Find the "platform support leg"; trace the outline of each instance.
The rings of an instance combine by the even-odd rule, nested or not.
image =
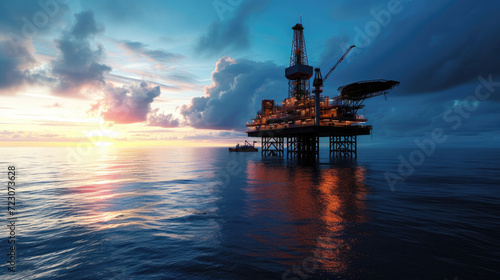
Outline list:
[[[288,136],[287,139],[287,157],[288,159],[292,159],[297,158],[298,152],[298,145],[297,147],[298,137],[296,136]]]
[[[277,156],[282,157],[284,154],[284,138],[282,137],[264,137],[263,135],[262,140],[262,144],[261,153],[263,157]]]
[[[319,158],[319,137],[315,135],[300,134],[302,135],[295,135],[287,137],[287,158],[294,159],[304,160],[308,160],[312,159]]]
[[[357,136],[330,136],[330,157],[335,158],[340,158],[347,159],[345,158],[357,159]]]

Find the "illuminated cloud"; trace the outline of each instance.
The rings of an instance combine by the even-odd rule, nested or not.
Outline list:
[[[265,97],[274,98],[286,92],[286,81],[282,75],[284,70],[271,62],[256,62],[248,60],[235,60],[228,57],[223,57],[217,62],[215,71],[212,74],[212,85],[205,88],[205,96],[201,97],[196,97],[191,100],[191,104],[181,106],[181,113],[189,125],[196,128],[219,129],[236,129],[241,130],[246,129],[244,125],[257,111],[260,104],[260,99]]]
[[[95,115],[99,115],[106,121],[111,121],[118,124],[127,124],[145,122],[149,113],[151,112],[151,104],[161,93],[159,86],[148,85],[147,83],[143,81],[139,85],[133,84],[129,86],[115,87],[110,85],[106,87],[104,97],[92,106],[89,112]]]

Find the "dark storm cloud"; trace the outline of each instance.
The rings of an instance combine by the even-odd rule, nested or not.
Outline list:
[[[219,55],[225,51],[230,50],[239,50],[247,48],[249,45],[249,35],[247,21],[251,15],[260,11],[267,5],[268,1],[256,0],[252,1],[246,1],[241,5],[232,19],[227,21],[216,21],[211,24],[206,34],[200,37],[194,49],[200,54],[215,55]]]
[[[353,30],[346,43],[360,46],[354,51],[352,63],[335,73],[335,79],[352,82],[360,79],[383,78],[401,80],[400,94],[430,93],[445,90],[476,81],[479,75],[485,76],[492,74],[496,77],[500,76],[500,35],[500,25],[497,20],[500,3],[496,1],[421,1],[417,2],[401,1],[402,13],[392,14],[391,19],[385,26],[379,24],[380,32],[375,36],[367,35],[366,26],[376,19],[367,12],[366,25],[353,26]],[[333,38],[327,43],[328,49],[323,55],[323,64],[333,57],[339,57],[342,52],[341,47],[346,38]],[[376,13],[388,8],[382,6]],[[356,26],[360,31],[353,31]],[[365,44],[370,40],[370,45]]]
[[[118,124],[128,124],[142,122],[146,121],[149,113],[151,112],[151,103],[160,95],[161,91],[159,86],[148,85],[147,83],[143,81],[138,85],[132,84],[134,85],[120,87],[116,87],[109,85],[106,87],[104,97],[93,105],[92,106],[89,112],[95,115],[101,116],[106,121],[111,121]]]
[[[355,44],[359,46],[332,76],[326,85],[325,92],[333,92],[340,85],[360,80],[380,78],[398,80],[402,84],[388,95],[388,101],[378,98],[367,100],[366,115],[374,127],[373,132],[374,138],[390,138],[392,142],[413,145],[415,140],[428,137],[435,128],[443,129],[450,138],[449,142],[458,143],[473,137],[493,138],[499,127],[496,123],[498,112],[491,112],[499,95],[500,87],[496,86],[488,99],[477,103],[477,108],[472,112],[465,111],[466,117],[462,117],[460,112],[464,111],[463,100],[475,95],[476,87],[483,84],[478,78],[481,74],[487,81],[492,73],[493,81],[500,82],[499,53],[493,50],[500,48],[498,35],[500,30],[499,25],[494,23],[494,10],[500,5],[490,2],[467,3],[463,1],[432,2],[428,1],[416,2],[401,1],[402,11],[398,14],[392,14],[389,23],[381,28],[378,36],[368,36],[365,28],[368,23],[375,20],[369,13],[364,24],[354,25],[351,33],[328,39],[322,58],[321,67],[331,66],[342,54],[346,45]],[[367,37],[354,30],[355,26],[359,28]],[[383,7],[373,10],[380,13]],[[365,44],[367,38],[371,41],[369,45]],[[486,86],[481,93],[486,94]],[[398,96],[405,96],[405,98],[393,98]]]
[[[69,31],[64,33],[60,39],[56,40],[57,46],[61,53],[56,61],[51,64],[51,73],[57,80],[54,90],[56,94],[72,97],[80,97],[86,89],[94,89],[105,85],[105,75],[111,71],[110,67],[101,63],[104,58],[104,48],[99,44],[92,46],[91,42],[96,35],[104,32],[104,27],[96,22],[92,11],[85,11],[75,15],[76,22]]]
[[[362,24],[353,23],[350,33],[327,40],[321,64],[325,69],[341,56],[346,46],[354,43],[359,46],[326,83],[325,92],[333,92],[340,85],[360,80],[380,78],[398,80],[402,84],[388,95],[388,101],[378,98],[367,100],[366,116],[374,127],[374,138],[380,136],[389,138],[393,141],[413,145],[416,139],[429,136],[434,129],[442,127],[450,137],[449,142],[459,145],[473,139],[492,139],[497,136],[500,128],[497,123],[499,115],[496,101],[500,101],[500,55],[498,51],[500,47],[500,27],[495,13],[500,7],[500,3],[493,1],[474,2],[470,1],[401,1],[402,12],[391,16],[390,21],[384,26],[380,25],[380,32],[375,36],[368,36],[365,25],[376,20],[372,14],[367,13]],[[471,112],[464,109],[463,101],[475,96],[477,88],[482,86],[480,94],[492,93],[487,99],[477,103],[477,107]],[[374,10],[376,14],[387,8],[380,7]],[[366,44],[366,39],[371,40],[370,45]],[[357,27],[363,34],[353,29]],[[393,98],[398,96],[406,98]]]
[[[147,45],[140,42],[132,41],[122,41],[122,45],[127,49],[131,51],[147,57],[152,60],[162,62],[175,62],[184,57],[183,55],[178,54],[160,50],[155,50],[147,49]]]
[[[282,77],[283,69],[270,62],[256,62],[248,60],[234,60],[228,57],[223,57],[218,62],[215,70],[212,74],[212,85],[205,88],[205,96],[192,98],[191,104],[181,106],[181,113],[189,125],[196,128],[221,129],[244,129],[244,123],[250,120],[256,113],[260,105],[261,98],[277,98],[284,93],[286,93],[286,83]]]
[[[401,91],[397,88],[387,96],[387,101],[382,98],[373,98],[366,101],[366,109],[360,110],[359,114],[365,114],[373,128],[373,136],[374,142],[386,139],[390,142],[413,146],[415,140],[429,137],[434,129],[443,129],[458,145],[460,141],[475,141],[464,136],[479,135],[483,137],[492,138],[498,135],[500,131],[498,111],[498,106],[496,102],[491,102],[487,99],[482,101],[470,102],[470,96],[474,96],[476,85],[468,84],[434,94],[422,95],[407,95],[403,98],[395,98]],[[443,147],[452,144],[451,139],[450,142],[443,143]],[[470,111],[464,108],[471,108]]]

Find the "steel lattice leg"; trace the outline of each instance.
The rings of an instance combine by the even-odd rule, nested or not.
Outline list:
[[[357,136],[330,136],[330,157],[335,158],[348,158],[357,159]]]

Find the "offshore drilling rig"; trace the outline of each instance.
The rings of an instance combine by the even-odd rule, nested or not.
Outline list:
[[[389,80],[379,80],[363,81],[339,87],[340,94],[332,98],[322,95],[324,83],[355,46],[351,46],[323,78],[319,68],[314,69],[315,75],[313,82],[313,91],[311,96],[310,81],[313,75],[313,67],[308,65],[306,48],[302,23],[297,23],[293,28],[293,34],[292,49],[289,67],[285,69],[285,75],[289,82],[288,97],[279,105],[273,100],[262,100],[262,110],[257,112],[257,117],[247,124],[247,132],[249,137],[261,137],[262,142],[262,156],[284,156],[285,138],[286,140],[287,158],[308,159],[319,158],[319,137],[330,137],[330,158],[357,158],[357,135],[370,135],[373,126],[363,124],[368,120],[364,117],[357,114],[358,110],[364,107],[362,104],[365,99],[389,93],[400,82]]]

